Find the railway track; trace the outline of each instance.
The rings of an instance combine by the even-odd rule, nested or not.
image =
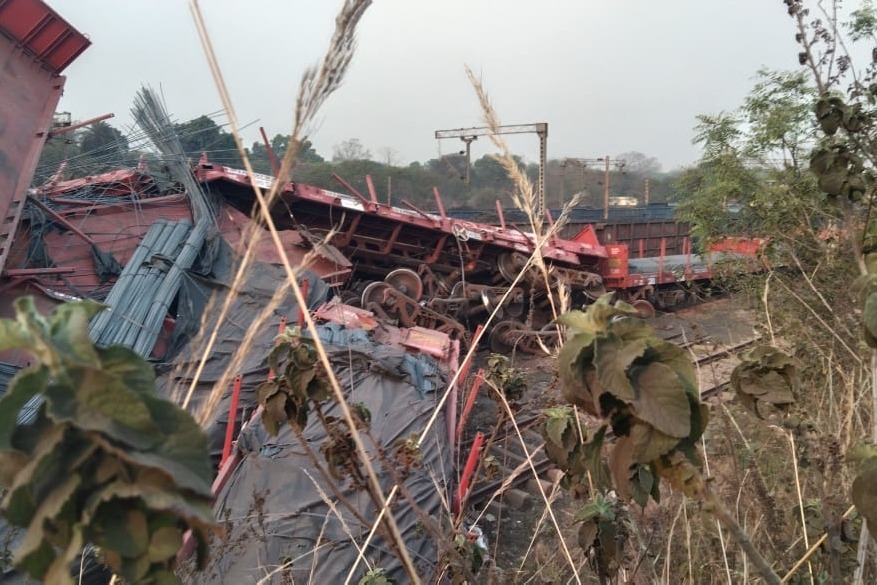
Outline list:
[[[518,490],[534,477],[531,469],[525,469],[515,477],[508,479],[527,459],[516,429],[516,425],[531,456],[532,465],[540,479],[554,466],[543,453],[544,442],[538,428],[543,418],[541,409],[537,412],[530,411],[519,413],[515,418],[515,424],[508,420],[498,426],[487,444],[486,453],[502,463],[502,472],[498,478],[475,483],[468,501],[470,505],[483,504],[501,490]],[[700,341],[685,341],[679,345],[692,353],[697,370],[701,399],[706,400],[720,394],[727,385],[731,372],[737,363],[736,355],[760,341],[757,336],[726,346]],[[470,441],[462,443],[464,451],[468,451]],[[515,502],[521,502],[524,497],[516,497]]]

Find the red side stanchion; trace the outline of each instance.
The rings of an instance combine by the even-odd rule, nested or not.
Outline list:
[[[458,491],[454,500],[454,513],[459,514],[468,496],[469,486],[476,468],[481,448],[485,437],[483,433],[478,432],[475,437],[458,487]]]
[[[237,412],[242,384],[242,376],[239,374],[234,378],[232,395],[226,429],[224,444],[219,468],[222,469],[231,454],[232,443],[234,436],[234,428],[236,421]]]
[[[305,279],[299,284],[302,296],[305,300],[305,307],[299,307],[298,317],[297,322],[299,329],[303,328],[304,324],[304,311],[307,310],[307,299],[309,287],[309,280]]]
[[[471,388],[459,420],[456,430],[456,437],[458,444],[460,440],[469,416],[473,407],[476,398],[484,379],[484,373],[481,368],[477,373]]]

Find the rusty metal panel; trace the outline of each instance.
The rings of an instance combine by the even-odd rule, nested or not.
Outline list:
[[[64,84],[64,78],[54,76],[25,54],[4,36],[0,36],[0,137],[0,223],[0,268],[1,272],[18,223],[26,190],[32,178]]]
[[[21,49],[32,57],[37,59],[54,74],[59,74],[91,44],[87,38],[40,0],[0,0],[0,31],[8,37]]]

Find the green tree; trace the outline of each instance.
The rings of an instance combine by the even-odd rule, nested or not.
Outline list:
[[[202,115],[186,122],[173,125],[179,137],[185,153],[193,159],[200,157],[201,153],[206,152],[210,160],[223,165],[241,167],[241,162],[233,136],[217,125],[215,121],[206,115]]]
[[[728,210],[731,205],[745,205],[759,185],[758,176],[745,165],[743,135],[739,119],[734,115],[722,113],[716,116],[704,115],[697,116],[699,123],[695,128],[694,143],[702,146],[703,154],[697,166],[683,174],[678,184],[679,207],[676,214],[679,218],[692,224],[692,233],[704,243],[734,232],[735,228]]]
[[[127,138],[117,129],[103,121],[100,121],[87,128],[82,134],[80,140],[80,148],[83,153],[98,156],[102,156],[106,154],[116,154],[122,156],[128,152],[128,143]]]
[[[300,146],[297,155],[297,160],[304,163],[321,163],[325,162],[325,158],[318,153],[310,140],[305,139]],[[288,139],[286,141],[288,144]]]
[[[787,72],[760,69],[756,77],[757,81],[741,108],[741,112],[749,128],[746,146],[746,155],[765,164],[770,157],[781,156],[783,166],[800,169],[802,155],[806,155],[814,145],[816,126],[812,111],[816,96],[815,90],[803,71]]]

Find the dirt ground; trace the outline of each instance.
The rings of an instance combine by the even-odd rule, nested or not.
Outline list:
[[[547,513],[543,497],[528,470],[529,480],[519,488],[530,494],[530,504],[521,508],[513,507],[501,497],[485,508],[485,502],[476,503],[469,511],[470,522],[475,520],[486,536],[493,575],[484,582],[526,582],[545,583],[566,582],[570,576],[566,554],[559,545],[553,520]],[[690,348],[693,354],[711,353],[722,347],[732,347],[756,337],[751,309],[739,300],[724,298],[669,313],[661,314],[652,321],[653,328],[663,337]],[[559,384],[555,374],[555,359],[548,356],[511,355],[512,366],[526,373],[527,388],[518,417],[561,403]],[[569,553],[580,568],[582,582],[597,582],[593,572],[587,568],[588,561],[577,545],[577,527],[571,520],[583,502],[573,500],[559,485],[552,493],[551,476],[542,473],[543,487],[552,504],[552,510],[569,546]],[[489,435],[497,419],[497,403],[481,391],[467,425],[466,436],[471,438],[478,430]],[[659,522],[665,511],[651,505],[646,511],[634,511],[640,523]],[[701,387],[727,381],[728,371],[701,371]],[[653,576],[628,576],[629,582],[651,583]],[[477,356],[476,368],[483,366],[489,354],[486,350]],[[506,475],[515,464],[506,461],[503,470]],[[536,433],[527,434],[529,444]],[[637,564],[637,559],[630,559],[631,566]]]

